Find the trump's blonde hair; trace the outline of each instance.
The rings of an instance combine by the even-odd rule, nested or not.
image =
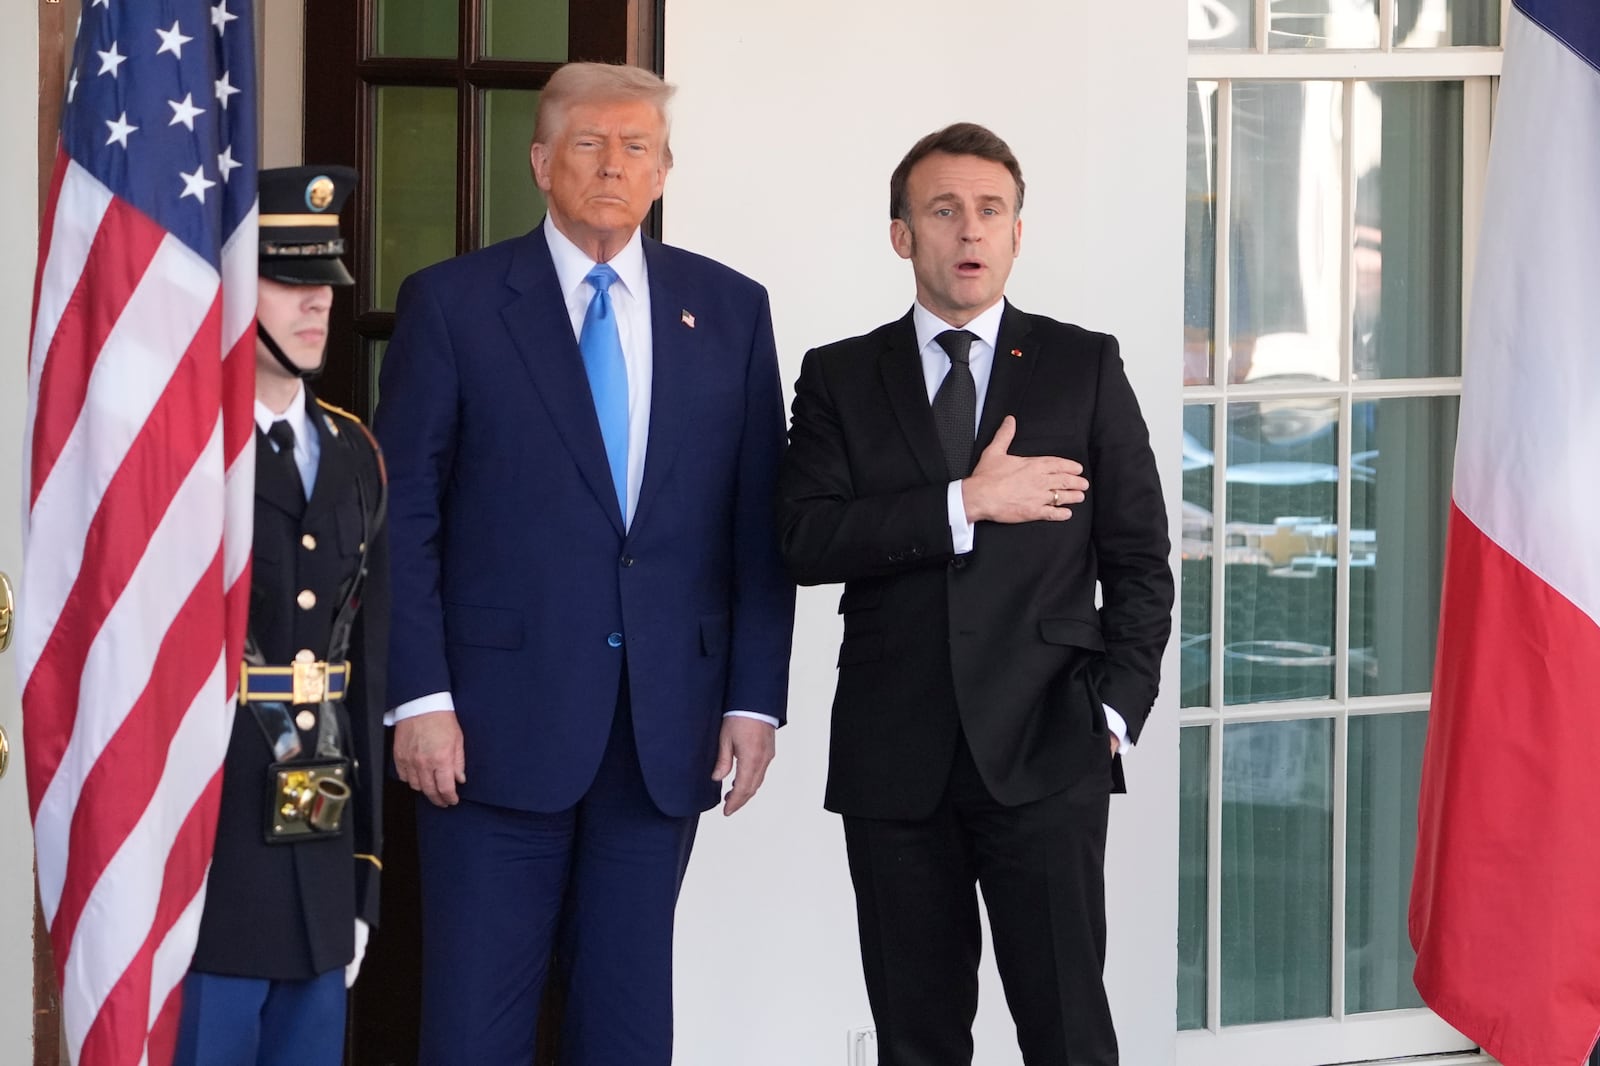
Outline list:
[[[552,75],[541,93],[534,128],[533,143],[548,145],[563,127],[567,110],[575,104],[645,101],[653,105],[661,117],[663,129],[662,162],[669,169],[672,164],[668,104],[676,88],[651,71],[631,65],[588,62],[575,62],[563,65]]]

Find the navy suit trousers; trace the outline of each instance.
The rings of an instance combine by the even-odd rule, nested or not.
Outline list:
[[[651,801],[640,771],[628,699],[623,689],[600,770],[590,788],[576,806],[547,814],[466,802],[442,810],[418,796],[418,834],[422,879],[424,978],[420,1066],[524,1066],[532,1060],[539,1009],[554,949],[568,992],[559,1036],[564,1066],[670,1066],[672,1053],[672,934],[676,903],[699,817],[667,817]]]

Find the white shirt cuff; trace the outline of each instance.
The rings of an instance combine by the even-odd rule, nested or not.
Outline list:
[[[1102,704],[1108,728],[1119,741],[1118,753],[1128,751],[1132,746],[1128,738],[1128,731],[1126,722],[1118,712],[1108,705]]]
[[[731,710],[725,713],[724,718],[731,717],[747,718],[763,722],[775,728],[779,728],[780,724],[776,717],[755,712],[739,710]]]
[[[402,720],[428,713],[455,710],[451,693],[446,690],[412,700],[395,707],[384,715],[384,726],[392,726]]]
[[[954,553],[958,555],[970,553],[973,549],[974,537],[974,524],[967,520],[960,481],[953,481],[948,484],[947,495],[947,515],[952,535]]]

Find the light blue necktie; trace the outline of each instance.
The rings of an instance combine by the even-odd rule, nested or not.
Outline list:
[[[628,451],[628,385],[625,361],[609,289],[618,276],[608,264],[598,264],[585,278],[596,289],[586,312],[579,339],[579,344],[587,374],[621,512],[625,522],[627,517]]]

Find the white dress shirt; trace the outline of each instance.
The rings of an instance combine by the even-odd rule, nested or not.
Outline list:
[[[303,383],[297,380],[293,400],[282,414],[275,413],[258,398],[254,405],[255,421],[263,434],[268,433],[274,422],[284,420],[289,423],[295,437],[294,458],[306,496],[309,500],[314,487],[320,456],[320,440],[308,414]],[[266,446],[277,450],[277,446],[269,439]]]
[[[649,427],[653,378],[653,339],[650,292],[641,234],[637,229],[626,245],[607,262],[618,276],[609,289],[623,353],[628,383],[628,464],[624,528],[631,526],[640,494]],[[542,226],[575,339],[579,339],[590,302],[597,290],[586,278],[597,264],[546,217]],[[451,693],[443,691],[400,704],[384,717],[387,725],[430,711],[455,710]],[[733,709],[725,715],[752,718],[776,727],[779,723],[774,716]]]
[[[936,340],[939,335],[951,329],[963,329],[975,335],[969,354],[969,365],[976,387],[976,411],[973,429],[975,435],[984,409],[1005,302],[1003,299],[962,326],[950,325],[918,302],[914,303],[913,320],[926,390],[930,405],[952,364],[948,354]],[[947,513],[955,554],[967,554],[973,550],[975,526],[966,516],[961,481],[951,481],[947,490]],[[1119,750],[1131,747],[1127,734],[1127,725],[1121,715],[1108,705],[1103,705],[1108,727],[1119,740]]]

